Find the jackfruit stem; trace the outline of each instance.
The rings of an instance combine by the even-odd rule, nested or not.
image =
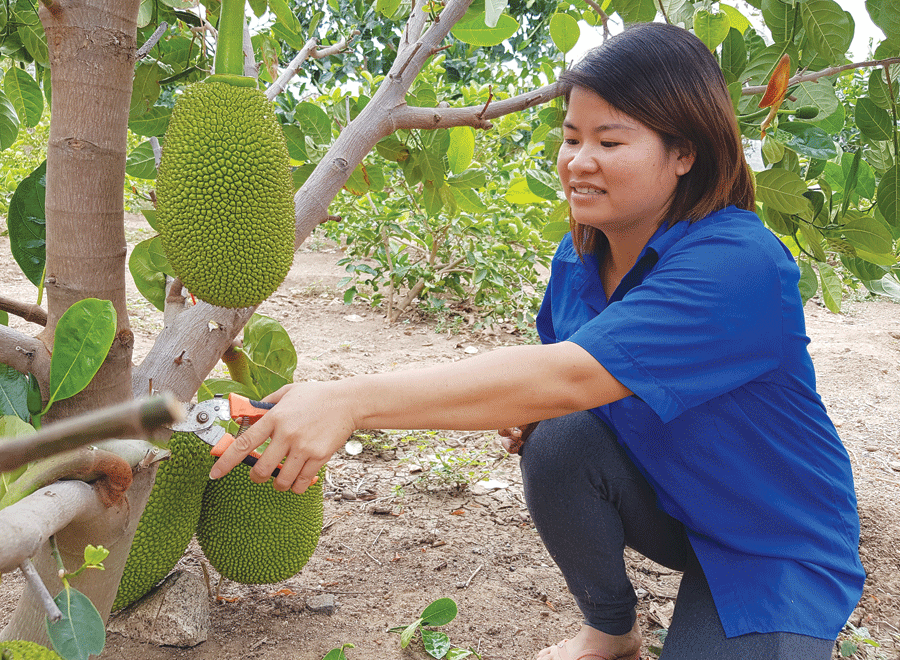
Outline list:
[[[243,43],[244,17],[245,0],[222,0],[218,30],[218,37],[215,62],[215,73],[243,76],[244,68]]]

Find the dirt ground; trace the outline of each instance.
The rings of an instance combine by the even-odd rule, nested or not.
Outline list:
[[[540,542],[525,508],[516,458],[500,450],[495,433],[439,432],[432,434],[370,433],[359,455],[340,452],[330,461],[326,483],[325,528],[317,551],[300,574],[281,584],[250,587],[225,582],[218,601],[211,601],[212,621],[208,640],[192,648],[157,647],[110,632],[102,658],[110,660],[321,660],[329,650],[351,643],[349,660],[428,658],[419,641],[402,650],[400,636],[387,629],[412,623],[432,600],[448,597],[458,602],[459,616],[444,628],[453,645],[474,650],[485,660],[522,660],[532,658],[538,650],[577,631],[581,619],[562,578]],[[851,302],[843,315],[833,315],[814,299],[806,307],[809,336],[821,393],[849,451],[855,473],[862,524],[861,553],[868,577],[864,595],[850,622],[865,627],[881,648],[863,645],[854,658],[900,660],[900,352],[900,305],[885,301]],[[299,353],[295,380],[326,380],[360,373],[388,371],[461,359],[500,345],[522,343],[523,337],[503,328],[492,334],[468,332],[466,327],[439,321],[406,320],[389,327],[381,313],[362,306],[344,306],[337,284],[343,273],[336,248],[314,237],[301,248],[287,281],[258,311],[278,319],[288,330]],[[628,556],[628,569],[639,597],[639,618],[647,647],[658,644],[658,633],[669,625],[680,576],[633,553]],[[138,360],[146,353],[161,325],[161,315],[132,290],[129,299]],[[4,296],[34,302],[35,290],[14,266],[6,237],[0,239],[0,285]],[[0,583],[0,628],[8,621],[23,586],[17,574]],[[149,236],[149,227],[130,217],[127,232],[130,244]],[[203,554],[192,545],[180,566],[200,573]],[[11,317],[11,326],[34,333],[23,320]],[[309,604],[333,603],[333,607],[310,609]],[[840,640],[853,640],[848,628]]]

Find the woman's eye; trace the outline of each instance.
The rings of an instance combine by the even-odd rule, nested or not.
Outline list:
[[[565,138],[564,141],[567,145],[576,145],[578,144],[578,140],[574,138]]]
[[[609,148],[617,146],[620,143],[609,141],[601,141],[601,146],[606,147],[604,148]]]

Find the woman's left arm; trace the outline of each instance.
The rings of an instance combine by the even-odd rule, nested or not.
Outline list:
[[[425,368],[356,377],[335,381],[286,385],[265,400],[278,404],[232,444],[214,466],[210,476],[215,479],[225,474],[269,437],[271,442],[249,475],[254,482],[264,482],[284,458],[284,463],[274,483],[276,489],[304,492],[322,466],[356,429],[443,429],[474,430],[509,427],[608,404],[631,393],[585,350],[570,341],[555,344],[504,348],[464,360]]]

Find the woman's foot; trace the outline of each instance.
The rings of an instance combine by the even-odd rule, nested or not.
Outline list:
[[[624,635],[615,636],[604,633],[587,625],[582,625],[581,629],[573,638],[542,650],[538,654],[536,660],[575,660],[583,657],[587,660],[638,660],[641,644],[641,638],[639,626],[636,619],[633,629]]]

